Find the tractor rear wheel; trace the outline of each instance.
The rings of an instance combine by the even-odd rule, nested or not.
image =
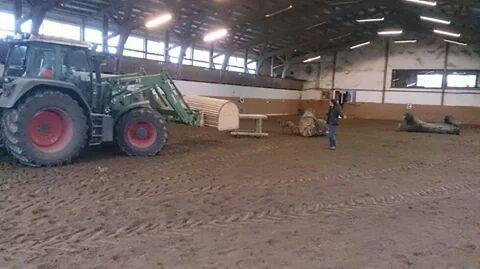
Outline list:
[[[153,156],[159,153],[164,148],[167,143],[168,137],[166,121],[161,116],[159,113],[150,108],[138,108],[128,112],[120,118],[115,127],[115,139],[117,144],[124,153],[130,156]]]
[[[80,152],[87,142],[87,119],[82,109],[77,102],[68,95],[55,91],[45,90],[34,94],[28,97],[14,108],[5,111],[2,120],[4,140],[9,153],[13,155],[20,163],[31,166],[55,166],[71,162]]]

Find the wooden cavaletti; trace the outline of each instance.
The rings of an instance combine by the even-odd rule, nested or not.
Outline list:
[[[239,128],[239,110],[237,106],[233,103],[227,100],[206,97],[198,96],[184,96],[185,102],[193,109],[200,111],[204,116],[204,124],[205,126],[217,128],[220,131],[224,131],[235,130]]]

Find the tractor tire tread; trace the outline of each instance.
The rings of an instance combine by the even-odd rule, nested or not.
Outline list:
[[[72,160],[78,156],[85,146],[88,138],[87,132],[88,128],[87,122],[87,118],[84,113],[78,102],[68,95],[54,90],[45,90],[33,93],[15,107],[6,111],[5,112],[2,118],[3,132],[5,139],[5,146],[8,152],[23,165],[34,167],[53,167],[71,163]],[[81,132],[80,136],[83,141],[75,152],[70,156],[62,160],[54,160],[50,161],[46,160],[37,160],[28,155],[25,143],[20,137],[21,127],[20,129],[21,115],[27,109],[30,104],[42,98],[56,98],[61,97],[68,107],[76,111],[78,117],[80,117],[81,126],[74,131],[77,132]]]
[[[167,145],[169,136],[167,128],[167,123],[165,119],[157,112],[150,108],[138,108],[124,114],[115,126],[115,143],[119,146],[120,150],[126,154],[126,155],[131,157],[135,156],[139,156],[139,154],[129,147],[121,138],[121,134],[123,134],[123,128],[125,124],[129,117],[145,117],[145,115],[150,114],[161,124],[163,130],[162,135],[163,133],[162,146],[157,152],[153,152],[146,155],[148,157],[152,157],[158,155],[165,147]]]

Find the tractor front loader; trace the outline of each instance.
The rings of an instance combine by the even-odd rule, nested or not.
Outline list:
[[[0,105],[1,123],[0,142],[7,152],[23,164],[31,166],[54,166],[71,162],[85,146],[114,142],[129,156],[153,156],[160,152],[167,143],[168,137],[166,120],[171,120],[192,126],[200,126],[202,121],[201,113],[190,108],[183,99],[181,94],[167,73],[148,75],[142,73],[122,76],[102,75],[100,69],[102,58],[82,42],[39,37],[24,38],[17,40],[10,40],[7,44],[8,52],[1,62],[4,70],[0,86]]]

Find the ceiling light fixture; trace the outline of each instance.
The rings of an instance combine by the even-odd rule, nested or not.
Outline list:
[[[365,46],[371,44],[371,41],[366,41],[368,42],[361,43],[350,47],[350,49],[354,49]]]
[[[396,40],[393,42],[399,44],[412,43],[417,43],[417,40],[415,39],[411,39],[413,40]]]
[[[437,2],[436,1],[432,1],[418,0],[406,0],[404,1],[409,2],[423,5],[432,6],[436,6],[437,4]]]
[[[163,24],[171,20],[172,20],[173,16],[171,14],[167,13],[168,14],[164,14],[150,20],[146,22],[145,27],[149,28],[153,28]]]
[[[303,63],[307,63],[315,61],[321,59],[321,56],[318,56],[314,57],[304,60]]]
[[[379,30],[378,35],[399,35],[403,33],[403,30],[387,30],[385,31],[380,31]]]
[[[457,38],[461,36],[461,34],[459,33],[455,33],[441,30],[435,29],[433,31],[434,33],[444,35],[453,37],[457,37]]]
[[[317,27],[321,26],[327,23],[327,21],[323,21],[323,22],[318,23],[314,25],[310,26],[304,29],[306,30],[310,30]]]
[[[265,15],[266,18],[270,18],[274,16],[278,15],[289,10],[293,8],[293,5],[289,5],[288,7],[277,11],[269,14]]]
[[[337,0],[333,0],[335,1],[327,1],[327,4],[330,6],[334,6],[347,5],[356,4],[362,1],[360,0],[355,0],[347,1],[349,0],[340,2]]]
[[[417,82],[412,82],[414,83],[407,84],[407,88],[409,88],[417,85]]]
[[[228,34],[228,30],[224,28],[218,30],[216,30],[209,33],[204,36],[204,41],[207,42],[211,42],[220,39],[224,37]]]
[[[342,39],[351,35],[351,33],[345,33],[347,34],[340,35],[333,38],[330,38],[329,41],[332,42],[337,40]]]
[[[379,18],[375,18],[359,19],[355,20],[359,23],[375,22],[376,22],[384,21],[386,19],[383,17]]]
[[[444,41],[449,43],[465,46],[469,45],[466,43],[456,41],[447,39],[444,39]]]
[[[445,24],[447,25],[451,24],[451,21],[448,20],[444,20],[431,17],[424,16],[420,16],[420,19],[426,21],[428,21],[436,23]]]

